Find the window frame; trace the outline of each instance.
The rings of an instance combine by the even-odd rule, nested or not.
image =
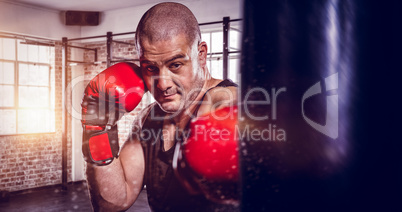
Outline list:
[[[50,117],[48,121],[51,123],[56,123],[56,112],[55,103],[53,108],[52,106],[52,101],[55,101],[55,96],[52,100],[52,90],[55,94],[56,82],[52,83],[52,70],[55,65],[55,58],[50,56],[49,63],[45,63],[41,61],[33,62],[28,60],[26,61],[21,61],[18,57],[19,48],[18,50],[19,43],[24,39],[19,38],[5,37],[0,36],[0,39],[13,39],[15,48],[15,56],[14,60],[0,58],[0,63],[13,63],[14,67],[14,82],[13,86],[14,90],[14,106],[0,106],[0,110],[15,110],[15,132],[11,133],[0,133],[0,137],[3,136],[21,135],[34,134],[52,134],[56,133],[56,127],[51,127],[45,130],[47,131],[33,132],[19,132],[19,116],[20,110],[45,110],[49,111]],[[33,87],[48,87],[48,102],[46,107],[21,107],[19,100],[20,96],[19,94],[20,86]],[[24,85],[19,83],[20,77],[20,64],[44,66],[47,67],[48,73],[48,86],[40,85]],[[47,45],[49,49],[49,53],[55,55],[55,47]],[[22,45],[36,45],[39,49],[40,44],[35,44],[25,43]],[[10,85],[8,84],[0,83],[0,85]],[[4,51],[1,48],[0,51]]]
[[[222,33],[222,43],[223,41],[223,31],[221,27],[215,27],[211,28],[201,29],[201,37],[203,37],[203,34],[208,34],[209,40],[202,40],[206,42],[207,42],[208,47],[207,66],[212,76],[219,79],[223,79],[223,72],[221,77],[214,75],[215,71],[213,64],[213,61],[217,61],[221,67],[220,69],[224,70],[223,69],[223,44],[219,47],[220,51],[212,51],[214,47],[213,42],[213,34],[216,33]],[[239,62],[241,57],[240,53],[236,53],[232,54],[228,54],[228,78],[232,80],[234,80],[235,83],[239,83],[238,69],[236,72],[233,67],[232,69],[231,66],[231,62],[235,60]],[[232,28],[229,28],[229,44],[228,46],[230,51],[234,50],[235,51],[240,51],[240,49],[234,48],[231,44],[231,35],[230,31],[234,30],[238,32],[239,33],[238,40],[238,44],[236,45],[240,45],[241,35],[241,31],[234,27],[230,27]],[[235,80],[229,76],[233,76],[233,74],[236,74]],[[239,70],[239,63],[237,67]],[[236,73],[231,73],[234,72]]]

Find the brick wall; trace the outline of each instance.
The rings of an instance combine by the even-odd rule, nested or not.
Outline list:
[[[56,112],[55,133],[28,134],[22,135],[0,136],[0,190],[15,191],[50,185],[61,184],[62,166],[62,88],[62,52],[61,43],[57,43],[55,47],[55,63],[51,66],[55,71],[55,110]],[[68,168],[68,172],[71,173],[71,133],[68,136],[69,149]],[[68,78],[71,78],[71,74],[68,70]],[[71,180],[71,174],[69,174],[68,180]]]

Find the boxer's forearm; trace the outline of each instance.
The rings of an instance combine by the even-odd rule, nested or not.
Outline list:
[[[127,198],[127,192],[126,183],[124,178],[124,174],[119,159],[113,161],[110,165],[106,166],[95,166],[88,163],[86,172],[87,176],[88,185],[92,204],[95,211],[100,211],[104,210],[111,211],[122,210]]]
[[[144,166],[143,154],[141,146],[138,141],[130,140],[123,146],[119,157],[114,160],[111,164],[104,166],[98,166],[88,163],[87,168],[87,180],[91,197],[91,201],[95,211],[116,211],[125,210],[131,206],[137,198],[143,186]]]

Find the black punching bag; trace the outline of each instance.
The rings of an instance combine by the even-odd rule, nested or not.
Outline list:
[[[241,72],[241,109],[239,113],[239,119],[241,183],[241,211],[354,211],[364,209],[401,210],[401,156],[397,147],[398,138],[393,135],[396,124],[392,122],[394,105],[383,99],[390,96],[393,75],[389,75],[390,68],[394,71],[397,57],[389,56],[396,44],[392,41],[395,37],[394,30],[399,31],[402,21],[394,3],[344,0],[269,0],[265,1],[247,0],[244,4],[244,18]]]

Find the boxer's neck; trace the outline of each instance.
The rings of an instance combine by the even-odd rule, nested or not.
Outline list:
[[[200,106],[202,103],[203,98],[206,92],[210,89],[214,87],[222,81],[222,80],[215,79],[213,78],[209,78],[204,84],[204,85],[201,91],[189,106],[173,117],[167,115],[168,119],[166,123],[165,121],[165,124],[169,124],[167,123],[173,124],[177,127],[182,130],[184,129],[191,118],[194,118],[198,116],[197,111]]]

